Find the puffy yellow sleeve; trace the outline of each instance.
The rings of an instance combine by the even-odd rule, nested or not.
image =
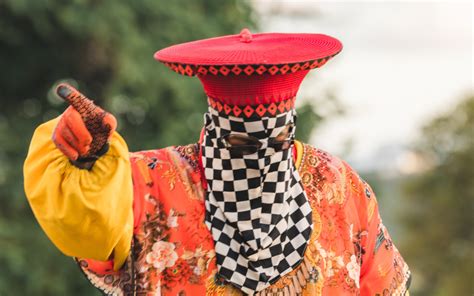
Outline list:
[[[109,151],[98,159],[90,171],[77,168],[71,164],[66,156],[56,148],[51,138],[59,117],[41,125],[35,130],[24,165],[24,187],[26,195],[35,216],[42,228],[50,239],[60,251],[69,256],[106,261],[113,255],[114,259],[114,269],[116,270],[124,263],[130,249],[133,231],[133,191],[131,169],[127,145],[121,136],[115,131],[111,139]]]

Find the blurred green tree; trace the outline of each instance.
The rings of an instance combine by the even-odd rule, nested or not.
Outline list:
[[[474,235],[473,228],[474,194],[474,98],[472,94],[451,111],[434,119],[424,127],[422,137],[416,145],[415,150],[429,168],[418,176],[414,176],[407,184],[404,197],[406,205],[401,218],[404,224],[404,238],[402,247],[406,258],[414,274],[413,295],[472,295],[474,288],[472,282],[474,275]]]
[[[221,0],[169,1],[143,0],[136,1],[88,0],[61,1],[57,0],[0,0],[0,100],[0,217],[0,295],[94,295],[94,290],[81,274],[70,258],[65,257],[51,244],[34,219],[23,192],[21,167],[26,155],[30,138],[36,126],[62,113],[66,106],[53,93],[54,85],[60,81],[68,81],[117,117],[120,131],[133,151],[189,143],[197,140],[202,124],[202,115],[206,108],[205,96],[198,80],[184,77],[170,71],[151,57],[156,50],[177,43],[220,35],[238,33],[242,27],[258,28],[255,16],[249,1]],[[314,127],[331,114],[315,112],[312,104],[306,102],[299,110],[299,122],[306,122],[298,132],[298,139],[307,140]]]

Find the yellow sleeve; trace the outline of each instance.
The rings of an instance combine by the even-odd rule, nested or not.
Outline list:
[[[26,195],[35,216],[42,228],[50,239],[60,251],[69,256],[105,261],[114,255],[114,269],[117,270],[125,261],[131,246],[133,231],[133,189],[130,163],[127,145],[121,136],[115,131],[111,139],[109,151],[98,159],[90,171],[77,168],[71,164],[66,156],[56,148],[51,138],[59,117],[41,125],[35,130],[24,165],[24,187]]]

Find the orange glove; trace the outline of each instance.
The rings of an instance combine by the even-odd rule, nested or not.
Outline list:
[[[57,87],[56,91],[59,96],[70,104],[70,105],[63,114],[54,131],[52,139],[58,149],[64,153],[71,161],[75,165],[80,168],[87,169],[91,169],[96,160],[108,151],[108,141],[115,130],[117,125],[115,117],[94,104],[93,102],[71,86],[67,84],[61,84]]]

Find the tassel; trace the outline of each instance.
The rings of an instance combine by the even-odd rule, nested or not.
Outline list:
[[[296,295],[296,291],[295,287],[291,284],[287,287],[289,287],[290,293],[291,296],[295,296]]]
[[[305,279],[308,281],[310,277],[310,275],[308,271],[308,269],[305,262],[303,262],[302,265],[303,265],[301,269],[302,272]]]
[[[295,290],[297,294],[301,294],[302,293],[302,289],[300,285],[296,276],[293,276],[292,279]]]

